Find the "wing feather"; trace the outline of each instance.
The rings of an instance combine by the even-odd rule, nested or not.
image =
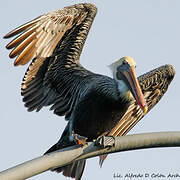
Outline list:
[[[4,38],[10,38],[21,33],[22,32],[28,29],[33,26],[35,25],[33,24],[36,24],[39,20],[40,22],[41,17],[39,17],[35,19],[23,25],[22,25],[19,27],[13,30],[4,36]]]
[[[165,93],[167,89],[175,74],[175,72],[174,68],[170,65],[165,65],[141,76],[138,79],[143,93],[147,103],[148,107],[148,112],[156,105]],[[128,108],[126,112],[117,125],[111,132],[110,134],[114,136],[125,135],[132,127],[144,117],[144,115],[142,111],[136,102],[135,100]]]
[[[139,77],[138,78],[138,79],[148,107],[148,112],[156,105],[165,93],[167,90],[171,82],[174,77],[175,73],[173,66],[169,65],[164,65],[166,66],[162,66]],[[123,116],[119,121],[117,125],[113,128],[109,135],[114,136],[123,136],[127,134],[145,115],[143,113],[136,101],[133,101]],[[101,167],[103,163],[107,156],[108,155],[101,155],[99,163]]]
[[[85,18],[87,18],[87,12],[86,12],[84,7],[86,5],[90,8],[96,10],[94,6],[89,4],[79,4],[80,5],[76,5],[64,8],[65,9],[54,11],[52,12],[41,16],[15,29],[3,37],[5,38],[9,38],[14,36],[20,34],[20,35],[10,42],[6,47],[10,49],[14,48],[10,54],[10,58],[13,58],[17,56],[17,58],[14,64],[15,66],[18,65],[23,65],[29,61],[30,61],[32,57],[46,57],[44,58],[51,56],[55,48],[66,32],[74,26],[76,26],[82,23]],[[22,57],[24,56],[23,51],[31,41],[36,40],[35,46],[30,50],[32,51],[28,50],[34,55],[29,56],[29,59],[27,59],[23,62]],[[36,50],[35,52],[33,48],[37,49]]]
[[[15,47],[20,44],[20,43],[34,32],[36,31],[36,30],[39,26],[40,25],[35,25],[37,26],[33,27],[30,29],[26,31],[22,34],[21,34],[12,41],[6,46],[7,49],[11,49]]]
[[[29,112],[34,110],[39,111],[44,106],[53,105],[51,109],[57,114],[60,115],[68,114],[73,106],[80,92],[84,85],[80,83],[88,75],[92,74],[80,65],[79,58],[85,41],[87,37],[88,33],[97,11],[97,9],[94,5],[88,3],[78,4],[45,14],[15,29],[3,37],[8,38],[16,36],[6,47],[7,49],[11,49],[10,58],[16,58],[14,66],[27,64],[32,59],[33,59],[26,72],[22,82],[21,91],[25,105],[28,109]]]

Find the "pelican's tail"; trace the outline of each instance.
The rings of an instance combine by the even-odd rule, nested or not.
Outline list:
[[[62,167],[58,167],[54,169],[50,170],[55,172],[60,173],[62,172],[64,176],[71,177],[71,178],[75,178],[75,180],[80,180],[84,170],[85,166],[86,160],[78,160],[80,161],[76,161],[70,164],[66,165]],[[70,141],[69,138],[69,136],[67,134],[67,128],[66,128],[63,133],[60,140],[47,151],[43,154],[47,154],[54,151],[68,147],[75,145],[75,143]]]

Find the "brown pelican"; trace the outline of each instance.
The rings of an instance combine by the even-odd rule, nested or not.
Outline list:
[[[122,58],[111,65],[111,69],[113,74],[113,78],[91,72],[83,67],[80,63],[79,58],[85,41],[92,23],[98,9],[92,4],[85,3],[71,6],[41,16],[15,29],[3,37],[8,38],[18,35],[7,45],[7,49],[13,49],[10,54],[10,58],[16,58],[14,65],[23,65],[32,60],[24,76],[21,88],[21,93],[28,111],[39,111],[42,107],[51,105],[51,109],[56,114],[60,116],[64,116],[68,123],[59,141],[46,152],[47,153],[76,144],[83,144],[84,140],[90,141],[104,135],[121,136],[126,134],[144,115],[148,111],[156,104],[165,92],[174,75],[174,71],[172,66],[167,65],[151,72],[140,77],[138,82],[135,72],[135,61],[129,56]],[[63,172],[64,175],[78,179],[81,178],[85,165],[85,160],[82,160],[53,170],[57,172]],[[101,156],[101,165],[106,156]]]

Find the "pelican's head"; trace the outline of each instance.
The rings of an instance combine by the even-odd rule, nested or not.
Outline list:
[[[117,61],[109,66],[112,71],[113,75],[113,77],[118,83],[118,88],[120,92],[121,96],[122,96],[127,99],[130,99],[134,97],[134,98],[137,102],[145,114],[147,111],[147,107],[146,102],[143,95],[139,84],[136,76],[135,71],[136,64],[133,58],[126,56]]]

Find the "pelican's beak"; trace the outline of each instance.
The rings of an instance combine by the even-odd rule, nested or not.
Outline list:
[[[146,114],[147,110],[148,110],[147,105],[142,92],[138,81],[136,75],[134,66],[130,66],[127,62],[127,64],[119,66],[117,69],[117,78],[120,79],[124,80],[124,81],[130,90],[132,94],[142,110],[143,110],[144,114]]]

